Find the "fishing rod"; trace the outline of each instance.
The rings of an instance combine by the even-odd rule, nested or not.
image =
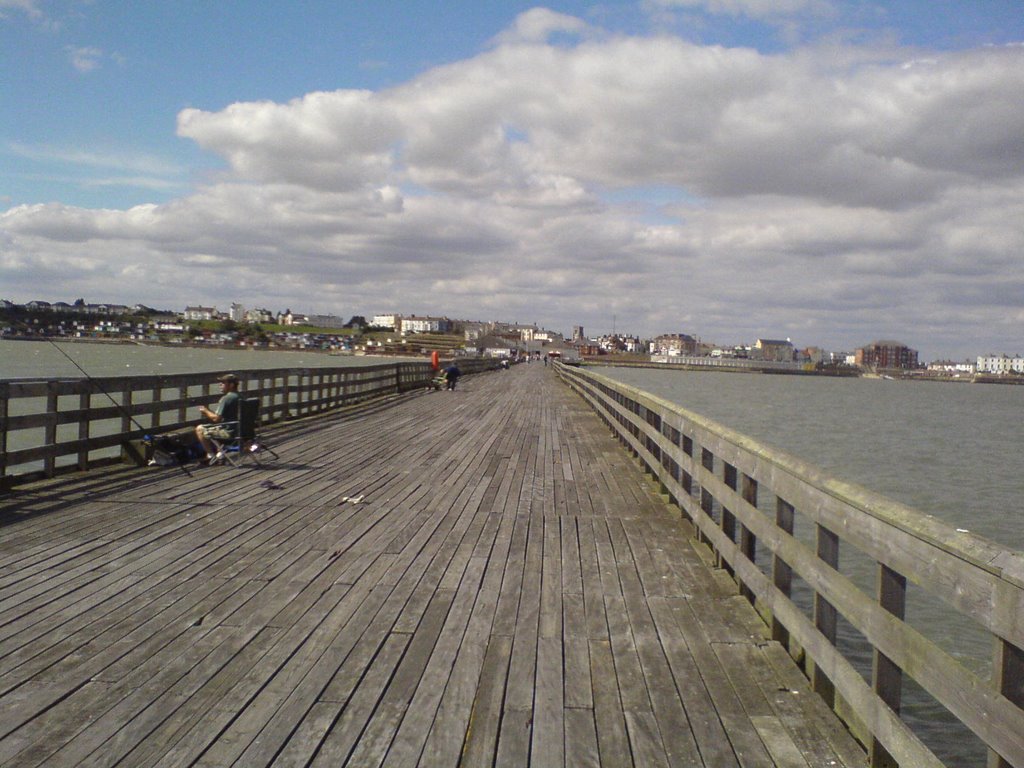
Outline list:
[[[105,389],[76,361],[50,337],[44,337],[52,346],[74,366],[97,391],[106,396],[117,409],[140,431],[145,432],[146,428],[141,425],[124,406],[120,403]],[[145,435],[146,439],[151,436]]]
[[[141,425],[128,410],[89,374],[79,363],[57,344],[51,336],[43,336],[42,339],[48,342],[81,373],[89,384],[97,391],[106,397],[124,417],[143,434],[143,441],[153,445],[153,436],[147,433],[147,428]],[[181,460],[176,460],[177,465],[191,478],[192,474]],[[13,320],[17,324],[22,326],[27,330],[31,330],[25,321]]]
[[[147,428],[142,426],[127,409],[124,404],[119,402],[76,361],[50,337],[43,337],[81,373],[93,388],[105,396],[139,431],[143,432],[143,441],[154,446],[154,437],[146,432]],[[185,474],[191,478],[192,474],[181,460],[175,457],[175,463]]]

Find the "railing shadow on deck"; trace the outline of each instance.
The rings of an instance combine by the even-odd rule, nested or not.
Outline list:
[[[816,690],[866,744],[872,766],[940,766],[944,764],[899,715],[905,679],[912,680],[986,745],[991,768],[1024,765],[1024,555],[947,525],[917,511],[859,487],[827,476],[817,468],[643,391],[582,369],[557,365],[558,375],[602,417],[626,448],[641,461],[687,518],[769,625],[773,636],[800,662]],[[994,650],[990,675],[981,674],[905,620],[909,582],[928,598],[937,598],[992,637]],[[875,571],[875,595],[864,590],[839,570],[840,548],[869,558]],[[840,621],[848,623],[867,643],[871,659],[868,675],[837,638]],[[798,580],[810,591],[809,610],[792,598]],[[797,520],[811,524],[802,537],[794,534]]]

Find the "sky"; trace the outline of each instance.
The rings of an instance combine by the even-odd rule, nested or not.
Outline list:
[[[0,299],[128,303],[179,310],[188,305],[253,307],[342,316],[400,313],[531,323],[567,333],[578,324],[590,335],[687,333],[716,344],[752,343],[759,338],[790,338],[794,344],[845,352],[878,339],[895,339],[919,350],[922,361],[1024,351],[1024,0],[652,0],[548,3],[388,0],[109,2],[102,0],[0,0]]]

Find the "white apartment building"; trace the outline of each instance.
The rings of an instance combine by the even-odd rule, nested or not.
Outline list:
[[[183,315],[185,320],[192,320],[196,321],[216,319],[217,311],[215,307],[190,306],[185,308]]]
[[[397,313],[391,313],[389,314],[382,314],[374,315],[371,320],[371,325],[376,327],[396,329],[399,316]]]
[[[1003,354],[999,355],[978,356],[977,361],[977,373],[984,373],[1001,374],[1012,373],[1024,373],[1024,358],[1019,355],[1012,357]]]
[[[400,317],[401,334],[412,333],[429,333],[448,332],[451,327],[451,322],[448,318],[430,317],[418,317],[414,315],[410,317]]]

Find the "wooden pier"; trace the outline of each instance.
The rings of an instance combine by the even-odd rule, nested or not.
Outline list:
[[[767,630],[733,580],[692,537],[692,531],[586,403],[537,363],[463,378],[457,392],[418,392],[394,397],[389,404],[292,422],[266,432],[281,460],[260,468],[109,468],[55,479],[0,495],[0,765],[7,766],[599,766],[863,766],[867,757]]]

